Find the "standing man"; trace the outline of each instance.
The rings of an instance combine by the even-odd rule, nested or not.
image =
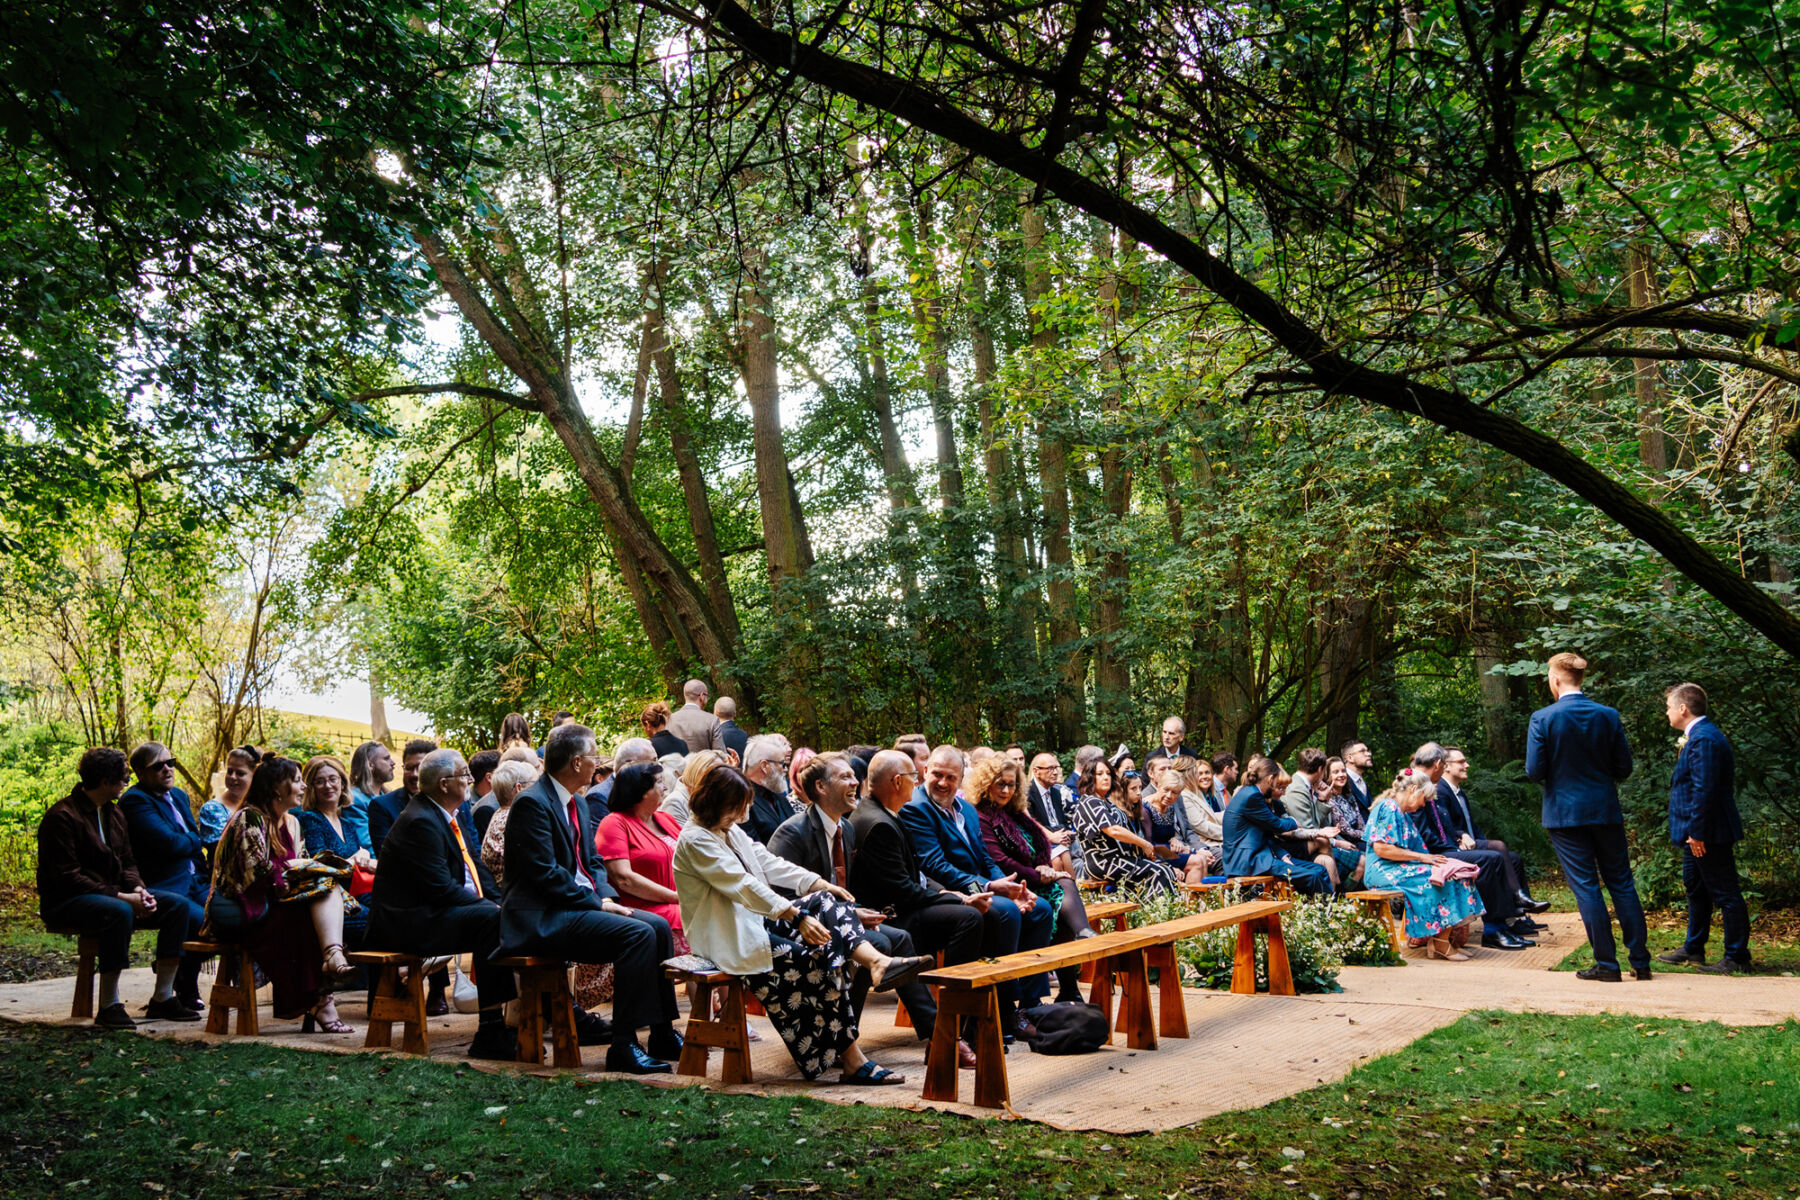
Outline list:
[[[1340,755],[1345,765],[1348,778],[1348,792],[1366,821],[1372,802],[1372,796],[1365,775],[1373,769],[1372,754],[1365,742],[1353,739],[1342,746]]]
[[[1186,730],[1184,720],[1178,716],[1169,716],[1163,723],[1161,731],[1161,742],[1158,748],[1152,751],[1145,760],[1146,768],[1150,762],[1160,758],[1172,758],[1184,756],[1198,758],[1197,754],[1185,746],[1184,739]]]
[[[1594,954],[1595,966],[1576,973],[1583,979],[1616,982],[1622,979],[1610,914],[1601,892],[1602,883],[1610,894],[1635,976],[1640,980],[1651,979],[1646,917],[1635,888],[1617,785],[1632,773],[1632,754],[1617,710],[1589,700],[1580,689],[1588,664],[1581,656],[1564,651],[1549,659],[1548,686],[1555,702],[1533,714],[1528,727],[1525,769],[1527,778],[1543,785],[1542,820],[1576,901]]]
[[[1681,683],[1666,690],[1666,713],[1670,725],[1683,733],[1672,779],[1669,807],[1670,840],[1682,848],[1684,884],[1688,907],[1688,927],[1684,947],[1658,956],[1659,960],[1670,964],[1693,963],[1708,973],[1729,975],[1750,970],[1749,917],[1737,874],[1734,851],[1744,832],[1735,800],[1735,768],[1733,748],[1721,729],[1707,717],[1708,699],[1705,690],[1695,683]],[[1723,922],[1724,955],[1715,965],[1705,966],[1705,950],[1715,907]]]
[[[721,740],[725,749],[736,756],[734,764],[741,767],[749,734],[736,724],[737,704],[733,698],[722,696],[713,705],[713,715],[719,722]]]
[[[689,679],[683,687],[684,704],[670,718],[667,729],[670,733],[684,741],[690,754],[703,749],[724,750],[726,745],[723,736],[720,718],[707,711],[708,688],[705,682],[697,679]]]

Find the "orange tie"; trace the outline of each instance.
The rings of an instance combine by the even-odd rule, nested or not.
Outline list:
[[[479,874],[467,848],[459,822],[452,816],[450,824],[476,895],[481,898],[483,894]]]

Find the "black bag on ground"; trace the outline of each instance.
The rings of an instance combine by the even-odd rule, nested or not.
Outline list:
[[[1045,1004],[1022,1012],[1020,1016],[1036,1027],[1037,1034],[1028,1041],[1034,1053],[1049,1055],[1069,1055],[1095,1052],[1108,1041],[1108,1020],[1100,1008],[1087,1002]]]

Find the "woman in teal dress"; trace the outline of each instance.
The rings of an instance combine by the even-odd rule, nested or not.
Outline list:
[[[1449,931],[1485,911],[1471,880],[1453,879],[1437,885],[1431,879],[1433,865],[1446,861],[1444,856],[1429,853],[1408,814],[1422,808],[1434,787],[1425,773],[1408,768],[1372,806],[1365,827],[1365,886],[1374,889],[1397,889],[1404,893],[1407,935],[1427,939],[1430,955],[1451,961],[1467,961],[1469,957],[1451,946]]]

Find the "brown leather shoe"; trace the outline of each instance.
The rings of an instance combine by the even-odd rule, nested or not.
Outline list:
[[[977,1063],[977,1058],[971,1046],[965,1041],[959,1039],[957,1043],[957,1051],[958,1069],[963,1070],[975,1070]]]

